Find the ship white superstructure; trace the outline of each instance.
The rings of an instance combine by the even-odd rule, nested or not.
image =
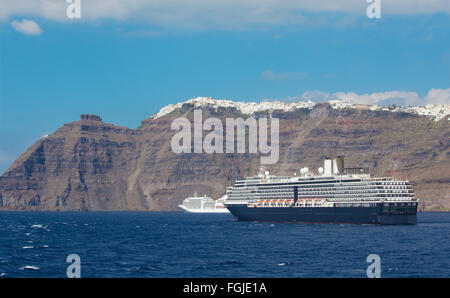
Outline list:
[[[262,171],[256,176],[237,180],[234,186],[227,189],[227,198],[225,205],[239,205],[246,204],[250,207],[335,207],[356,206],[367,207],[374,206],[378,203],[388,206],[404,207],[416,205],[418,201],[410,184],[407,180],[398,180],[392,177],[371,178],[370,174],[363,173],[363,169],[344,169],[344,161],[342,157],[331,159],[325,159],[323,168],[318,169],[319,174],[314,174],[307,168],[301,168],[299,176],[271,176],[268,171]]]
[[[188,212],[195,213],[229,213],[228,209],[225,207],[224,202],[226,200],[226,196],[223,197],[217,200],[213,200],[212,198],[207,196],[199,197],[195,195],[193,197],[189,197],[183,200],[182,204],[179,205],[180,208]]]

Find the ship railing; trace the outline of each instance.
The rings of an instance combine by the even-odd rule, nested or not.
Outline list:
[[[309,194],[299,193],[299,196],[307,198],[313,198],[318,196],[328,198],[352,198],[363,197],[368,198],[375,197],[379,198],[380,197],[401,198],[408,198],[413,197],[416,195],[413,193],[363,193],[355,194],[341,193],[335,194],[337,193],[331,194],[321,193]]]
[[[306,191],[311,190],[326,190],[333,189],[331,190],[346,189],[389,189],[393,188],[398,189],[410,189],[411,187],[410,185],[402,182],[393,182],[388,184],[366,183],[355,183],[339,185],[323,185],[317,186],[313,185],[303,186],[299,186],[299,189]],[[259,189],[265,189],[269,190],[271,189],[262,187]]]
[[[368,180],[364,180],[353,182],[341,182],[339,181],[327,183],[321,183],[301,184],[295,185],[302,189],[315,188],[335,187],[340,188],[340,187],[359,186],[379,186],[380,181],[373,181],[373,179]],[[396,183],[394,185],[408,185],[406,181],[399,181],[390,179],[392,180],[381,180],[381,183],[385,182],[389,182]],[[275,187],[281,189],[286,188],[292,188],[294,185],[292,184],[285,185],[278,185]],[[260,189],[272,189],[276,186],[266,185],[262,185],[257,187]],[[385,185],[391,185],[390,183]],[[249,188],[250,186],[246,187]]]
[[[329,202],[344,202],[363,201],[369,202],[384,201],[388,201],[403,202],[407,202],[416,201],[415,197],[403,198],[380,197],[379,197],[375,198],[360,198],[357,200],[350,198],[340,198],[328,199]]]
[[[374,177],[367,180],[382,181],[396,181],[396,179],[392,177]],[[364,178],[363,180],[365,180]]]

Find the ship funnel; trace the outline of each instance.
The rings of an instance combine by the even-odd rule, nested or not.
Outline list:
[[[344,171],[344,160],[343,156],[338,156],[338,157],[333,159],[333,173],[336,174],[343,173]]]
[[[332,173],[332,160],[328,158],[327,157],[324,161],[324,174],[327,175],[331,175]]]
[[[323,172],[325,175],[329,175],[343,173],[344,171],[344,158],[343,156],[339,156],[333,159],[327,158],[324,160],[324,168]]]

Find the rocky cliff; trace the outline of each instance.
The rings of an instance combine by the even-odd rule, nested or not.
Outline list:
[[[216,197],[223,196],[226,187],[232,185],[236,178],[256,173],[260,165],[260,155],[247,153],[199,154],[189,153],[175,154],[171,148],[172,137],[177,132],[170,130],[173,119],[182,116],[192,120],[194,108],[200,108],[190,101],[169,108],[143,121],[140,127],[132,129],[105,123],[97,115],[82,115],[80,120],[65,125],[52,134],[39,140],[17,159],[0,178],[0,208],[16,210],[177,210],[177,205],[187,196],[195,192]],[[273,174],[290,175],[305,166],[316,171],[326,156],[345,155],[346,167],[366,167],[371,174],[378,176],[393,176],[411,181],[420,202],[420,210],[450,210],[450,126],[447,114],[438,119],[409,112],[365,108],[343,107],[337,108],[330,104],[316,104],[284,109],[273,107],[248,111],[229,105],[218,106],[207,102],[202,104],[203,118],[215,117],[223,120],[227,117],[275,117],[280,119],[280,154],[278,163],[263,166]]]

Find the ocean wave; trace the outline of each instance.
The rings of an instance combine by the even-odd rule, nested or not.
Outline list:
[[[237,260],[233,259],[229,260],[227,260],[221,263],[224,264],[240,264],[241,262]]]
[[[25,265],[27,266],[20,267],[19,270],[33,270],[38,271],[41,269],[37,266],[33,265]]]
[[[279,266],[284,266],[293,264],[289,262],[288,262],[285,262],[277,264]]]

